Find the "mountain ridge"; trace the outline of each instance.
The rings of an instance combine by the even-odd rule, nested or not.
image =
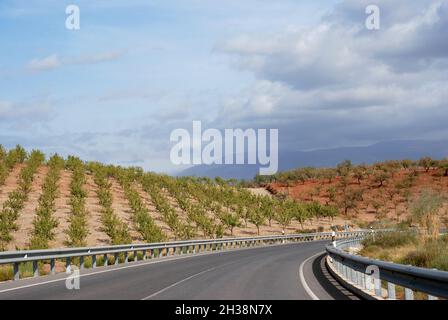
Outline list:
[[[345,160],[350,160],[355,164],[365,163],[369,164],[380,161],[407,159],[416,160],[427,155],[438,160],[448,156],[448,140],[395,140],[393,141],[383,141],[366,146],[351,146],[322,149],[318,149],[310,151],[279,151],[279,172],[301,167],[333,167]],[[259,165],[199,165],[188,168],[176,174],[178,176],[201,176],[213,178],[218,177],[228,179],[232,178],[239,179],[251,179],[258,173]]]

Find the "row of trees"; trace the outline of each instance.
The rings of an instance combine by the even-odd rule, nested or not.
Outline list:
[[[96,192],[99,202],[102,208],[101,211],[101,221],[103,226],[102,231],[105,232],[110,239],[113,245],[124,244],[130,243],[132,239],[131,238],[128,226],[122,221],[114,211],[112,206],[113,200],[113,196],[111,190],[111,184],[109,180],[108,171],[106,167],[98,163],[87,163],[87,168],[93,175],[94,181],[98,188]]]
[[[194,197],[192,190],[196,189],[190,182],[185,179],[171,179],[165,176],[162,180],[164,181],[163,185],[176,200],[180,208],[185,212],[186,212],[189,224],[193,226],[196,234],[201,233],[203,237],[214,238],[219,238],[223,236],[224,232],[223,224],[217,222],[214,216],[210,215],[209,210],[211,210],[211,203],[204,201],[198,201],[198,199]]]
[[[248,227],[248,223],[254,224],[259,234],[262,226],[267,225],[271,226],[274,219],[285,229],[290,226],[293,220],[299,221],[302,225],[308,219],[324,217],[334,217],[338,212],[336,207],[324,205],[314,202],[309,204],[301,203],[291,200],[280,199],[267,196],[258,195],[254,195],[245,189],[238,186],[233,186],[221,181],[213,183],[209,180],[203,180],[188,178],[178,178],[174,184],[183,192],[178,191],[174,192],[180,194],[183,202],[189,198],[194,200],[194,204],[186,206],[189,216],[193,216],[196,221],[204,221],[204,216],[208,218],[206,226],[214,223],[219,228],[228,230],[232,236],[234,228],[241,227]],[[207,211],[212,211],[216,219],[211,219],[206,216]],[[204,228],[204,236],[211,227]]]
[[[78,158],[71,156],[69,156],[66,162],[66,167],[72,171],[72,178],[70,184],[70,197],[69,204],[71,208],[71,211],[69,219],[69,226],[66,232],[67,236],[66,245],[72,247],[80,247],[86,245],[86,239],[89,232],[87,222],[88,213],[85,205],[86,203],[87,193],[84,187],[86,180],[84,163]]]
[[[53,155],[48,162],[49,170],[42,186],[42,193],[38,201],[38,205],[35,212],[35,217],[33,221],[33,227],[32,236],[30,242],[30,249],[45,249],[49,247],[49,242],[54,239],[55,235],[54,229],[58,226],[58,222],[53,215],[55,211],[55,201],[59,194],[59,188],[58,183],[60,179],[61,170],[64,168],[65,162],[59,155]]]
[[[12,232],[17,230],[18,228],[16,221],[20,214],[28,198],[28,195],[31,190],[31,186],[36,172],[39,167],[45,160],[45,156],[39,151],[33,150],[26,162],[26,166],[20,171],[18,188],[9,194],[8,198],[3,205],[0,215],[0,249],[4,251],[6,247],[12,239]],[[19,163],[22,159],[21,157],[18,161]],[[25,157],[26,159],[26,152]]]
[[[148,193],[152,201],[156,208],[161,214],[164,222],[169,226],[173,233],[176,239],[188,239],[194,237],[194,231],[193,227],[189,224],[183,222],[176,211],[170,203],[169,199],[162,193],[163,187],[161,183],[161,177],[151,173],[147,173],[141,176],[140,181],[144,190],[144,191]]]
[[[133,168],[127,169],[117,168],[113,168],[113,175],[118,181],[123,189],[132,213],[132,220],[136,230],[142,237],[145,242],[160,242],[166,239],[166,237],[161,228],[159,227],[151,216],[148,209],[139,194],[132,185],[136,181],[137,176]]]

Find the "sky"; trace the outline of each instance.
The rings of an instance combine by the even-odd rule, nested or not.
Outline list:
[[[192,120],[201,120],[205,128],[278,128],[280,150],[307,150],[345,146],[369,145],[379,141],[417,139],[443,139],[448,137],[448,108],[448,0],[368,0],[312,0],[308,1],[284,0],[230,0],[224,1],[208,0],[70,0],[0,0],[0,144],[10,147],[20,143],[28,149],[39,148],[47,153],[74,154],[84,159],[128,166],[141,166],[148,170],[172,173],[180,169],[170,162],[170,131],[179,128],[192,129]],[[80,30],[67,30],[65,7],[75,3],[80,9]],[[367,30],[365,7],[375,3],[380,9],[380,30]]]

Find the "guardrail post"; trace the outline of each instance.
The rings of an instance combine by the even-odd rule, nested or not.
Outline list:
[[[144,261],[147,260],[147,250],[144,250],[143,253],[143,259]]]
[[[119,255],[118,253],[114,253],[114,265],[118,266],[117,265],[119,264]]]
[[[96,257],[96,255],[92,255],[92,268],[96,268],[97,264]]]
[[[405,300],[414,300],[414,294],[412,290],[408,288],[405,288]]]
[[[390,282],[388,282],[387,293],[388,291],[388,299],[390,300],[394,300],[396,299],[396,295],[395,284],[394,284]]]
[[[39,275],[38,261],[33,261],[33,275],[34,277],[38,277]]]
[[[375,295],[378,297],[382,297],[382,289],[381,280],[379,279],[374,279],[375,287]]]
[[[20,272],[19,263],[15,262],[17,263],[14,263],[13,268],[14,276],[14,280],[19,280],[20,278]]]
[[[339,261],[335,260],[336,259],[330,258],[333,260],[333,264],[334,264],[338,274],[340,274],[340,265]]]
[[[348,279],[348,269],[346,265],[343,265],[343,274],[345,279]]]
[[[137,262],[138,260],[138,252],[136,251],[134,251],[134,262]]]
[[[360,282],[360,284],[361,288],[365,290],[366,288],[366,286],[365,277],[363,272],[359,272]]]
[[[53,276],[56,272],[55,271],[55,259],[51,259],[50,262],[50,272]]]
[[[81,256],[80,259],[80,269],[83,270],[85,266],[84,257],[85,256]]]
[[[66,259],[66,273],[71,273],[71,259],[72,258],[68,257]]]
[[[360,272],[359,271],[355,271],[356,277],[356,284],[360,287],[362,287],[362,276]]]
[[[106,254],[104,254],[103,259],[104,261],[103,266],[107,267],[108,265],[108,255]]]
[[[126,252],[124,253],[125,257],[125,263],[124,261],[125,264],[129,262],[129,259],[128,252]]]
[[[371,276],[368,274],[364,274],[365,281],[366,287],[367,290],[370,291],[372,290],[372,285]]]

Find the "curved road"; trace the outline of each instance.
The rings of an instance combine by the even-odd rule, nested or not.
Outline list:
[[[189,300],[193,299],[216,300],[222,299],[239,300],[298,299],[302,300],[317,299],[353,299],[355,298],[338,286],[328,275],[323,265],[322,255],[327,241],[299,243],[236,250],[232,251],[157,259],[104,268],[88,269],[81,273],[80,290],[67,290],[66,285],[66,274],[61,274],[0,284],[0,299],[139,299],[176,299]]]

